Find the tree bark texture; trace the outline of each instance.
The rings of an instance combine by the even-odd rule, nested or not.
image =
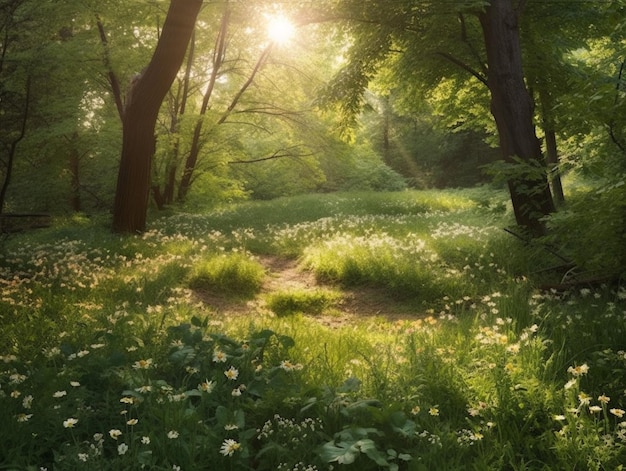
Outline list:
[[[537,168],[545,169],[545,164],[533,122],[533,102],[524,82],[518,20],[518,12],[514,9],[513,0],[492,0],[490,4],[480,16],[486,48],[488,64],[488,85],[491,95],[491,110],[498,130],[500,147],[505,161],[511,162],[517,157]],[[525,228],[533,235],[542,235],[546,230],[541,218],[554,211],[554,204],[545,172],[530,172],[511,177],[508,182],[509,190],[517,224]]]
[[[160,38],[150,63],[144,71],[135,81],[128,94],[123,123],[123,143],[115,197],[113,220],[113,231],[120,233],[136,233],[145,231],[150,188],[151,166],[156,144],[155,125],[161,105],[182,64],[194,27],[196,19],[202,5],[202,0],[171,0],[170,5]]]

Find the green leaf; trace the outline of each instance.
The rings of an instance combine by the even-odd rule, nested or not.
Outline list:
[[[378,449],[374,441],[370,439],[362,439],[357,442],[356,445],[359,450],[364,453],[379,466],[389,466],[389,464],[382,453]]]
[[[339,442],[337,445],[333,442],[328,442],[321,448],[321,456],[324,461],[329,462],[336,462],[340,464],[350,464],[355,461],[359,453],[358,449],[351,443],[345,442]]]
[[[350,377],[343,383],[339,389],[339,392],[346,393],[351,392],[355,392],[359,391],[360,388],[362,383],[361,382],[358,378],[354,377]]]
[[[193,347],[188,346],[184,346],[184,347],[180,349],[175,351],[170,355],[170,359],[173,363],[182,365],[190,363],[196,356],[196,353]]]

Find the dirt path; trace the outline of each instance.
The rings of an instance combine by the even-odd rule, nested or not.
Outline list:
[[[329,313],[313,316],[317,320],[325,325],[334,326],[344,325],[365,317],[381,317],[389,320],[408,319],[415,319],[421,317],[421,313],[407,307],[391,297],[383,290],[371,287],[363,287],[346,289],[330,284],[320,283],[312,273],[301,268],[296,260],[277,256],[261,256],[256,259],[266,268],[266,276],[259,294],[254,299],[246,301],[235,300],[221,296],[217,293],[203,292],[196,292],[198,299],[219,314],[232,316],[257,314],[270,312],[265,303],[265,299],[269,294],[280,291],[297,290],[301,291],[321,289],[331,289],[342,292],[342,296]]]

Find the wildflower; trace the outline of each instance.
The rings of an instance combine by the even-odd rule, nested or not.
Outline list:
[[[221,454],[225,456],[231,456],[233,455],[235,451],[239,450],[241,446],[241,444],[236,441],[232,439],[225,439],[221,446],[220,451]]]
[[[22,406],[26,409],[30,409],[32,405],[33,399],[34,399],[32,395],[29,395],[25,396],[22,402]]]
[[[228,431],[237,430],[239,427],[235,424],[226,424],[224,427],[224,429]]]
[[[59,398],[64,396],[68,394],[67,393],[64,389],[63,391],[56,391],[53,395],[54,398]]]
[[[125,396],[120,399],[120,402],[126,404],[133,404],[135,401],[133,397]]]
[[[575,367],[570,366],[567,371],[569,373],[576,377],[578,377],[588,373],[589,369],[588,365],[586,363]]]
[[[564,389],[569,389],[578,383],[576,379],[571,379],[564,385]]]
[[[603,394],[604,395],[602,395],[598,397],[598,401],[603,404],[607,404],[610,402],[610,398]]]
[[[232,366],[229,369],[224,372],[225,376],[230,380],[236,380],[238,377],[239,373],[237,369]]]
[[[178,432],[174,430],[170,430],[167,434],[167,437],[170,439],[177,439],[179,436],[179,432]]]
[[[70,385],[73,387],[80,387],[80,383],[77,381],[70,381]]]
[[[411,409],[410,413],[413,415],[418,415],[421,410],[420,406],[415,406]]]
[[[579,401],[581,406],[587,406],[590,404],[591,398],[590,396],[583,392],[581,392],[578,396]]]
[[[600,406],[594,405],[589,407],[589,411],[592,413],[597,413],[602,411],[602,408]]]
[[[152,390],[152,386],[148,385],[146,385],[136,388],[135,389],[136,392],[143,393],[151,392]]]
[[[78,352],[77,351],[76,356],[79,358],[81,358],[89,354],[90,352],[87,350],[82,350]]]
[[[83,462],[86,462],[88,459],[88,454],[86,453],[78,453],[78,459]]]
[[[118,452],[118,455],[124,455],[128,450],[128,445],[124,443],[120,443],[117,448]]]
[[[213,358],[213,362],[219,363],[226,362],[227,358],[227,356],[225,353],[218,349],[217,348],[214,352]]]
[[[434,416],[439,416],[439,411],[438,406],[434,406],[430,408],[429,409],[429,415]]]
[[[44,354],[47,358],[51,358],[53,357],[61,354],[61,350],[57,347],[51,347],[51,348],[42,350]]]
[[[135,369],[148,369],[152,367],[153,365],[153,360],[151,358],[143,360],[143,359],[137,361],[133,363],[132,367]]]
[[[9,376],[10,381],[9,384],[19,384],[23,382],[27,379],[27,376],[22,374],[14,373]]]
[[[109,431],[109,435],[112,439],[117,440],[119,436],[123,435],[122,434],[122,432],[118,429],[112,429]]]
[[[145,445],[151,444],[150,443],[150,437],[148,436],[143,436],[141,439],[141,443]]]
[[[19,422],[26,422],[34,415],[32,414],[27,414],[21,413],[16,416],[16,420]]]
[[[138,419],[131,419],[127,421],[127,425],[132,426],[136,425],[138,423]]]
[[[238,388],[236,388],[232,390],[231,394],[233,397],[237,397],[241,396],[242,393],[240,389]]]
[[[66,428],[72,428],[78,423],[78,419],[70,417],[64,421],[63,422],[63,427]]]
[[[566,416],[564,415],[555,415],[553,420],[562,421],[566,420]]]
[[[626,411],[625,411],[621,409],[613,408],[609,410],[609,412],[619,418],[622,418],[626,412]]]
[[[203,392],[210,393],[214,390],[215,386],[215,382],[214,381],[210,381],[206,378],[205,382],[199,384],[197,389]]]
[[[21,392],[17,390],[15,390],[10,393],[11,398],[18,398],[21,394]]]
[[[181,467],[177,465],[173,465],[172,468],[173,471],[181,471]]]

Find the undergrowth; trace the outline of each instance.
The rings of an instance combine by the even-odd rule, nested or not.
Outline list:
[[[623,343],[626,314],[626,290],[618,285],[562,292],[538,291],[536,273],[556,262],[541,246],[529,246],[501,231],[511,223],[503,195],[483,189],[464,192],[324,195],[247,204],[208,214],[173,215],[156,220],[142,237],[116,237],[97,221],[64,225],[7,239],[0,248],[0,419],[0,470],[199,470],[204,469],[265,470],[491,470],[620,469],[626,457],[626,349]],[[329,327],[318,320],[335,309],[343,287],[361,284],[383,287],[390,295],[411,301],[415,313],[396,320],[380,315]],[[268,254],[299,258],[303,266],[336,285],[332,290],[305,291],[287,288],[269,294],[259,291],[265,272],[255,256]],[[203,302],[197,291],[249,299],[264,297],[268,309],[254,307],[247,315],[224,316],[218,307]]]

